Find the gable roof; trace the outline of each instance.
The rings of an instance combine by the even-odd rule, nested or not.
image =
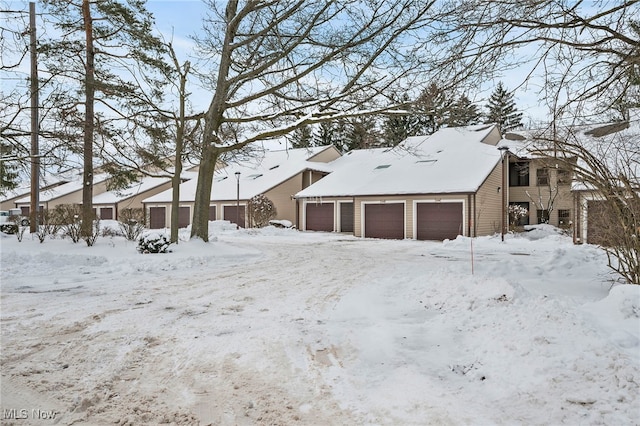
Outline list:
[[[319,162],[314,160],[319,154],[328,150],[334,150],[337,156],[339,153],[334,146],[327,146],[271,151],[264,151],[262,155],[241,164],[233,164],[216,171],[214,177],[211,194],[211,201],[236,200],[238,185],[235,173],[240,172],[240,199],[248,199],[265,192],[306,170],[313,170],[328,173],[332,170],[327,163]],[[184,183],[180,187],[180,201],[187,202],[194,202],[197,183],[197,179],[193,179]],[[172,195],[171,190],[168,190],[143,200],[143,203],[161,203],[170,202]]]
[[[442,129],[430,136],[410,137],[394,148],[383,148],[352,151],[329,164],[334,170],[331,174],[296,194],[296,198],[313,197],[380,195],[461,193],[476,192],[501,159],[501,153],[494,144],[499,140],[499,134],[490,141],[486,139],[496,126],[471,126],[467,127]]]
[[[111,204],[119,202],[138,195],[162,185],[171,182],[171,178],[165,177],[152,177],[146,176],[131,184],[126,189],[108,191],[94,196],[93,199],[93,204]],[[191,172],[187,171],[181,173],[181,179],[186,180],[195,179],[197,176],[197,172]]]
[[[83,186],[82,177],[80,176],[79,178],[63,184],[50,188],[41,190],[39,196],[39,202],[48,202],[72,193],[77,191],[81,191]],[[94,185],[103,182],[109,178],[109,174],[95,174],[93,181]],[[15,203],[26,203],[30,202],[30,196],[29,196],[15,200]]]

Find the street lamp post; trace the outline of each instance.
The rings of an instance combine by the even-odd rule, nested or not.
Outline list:
[[[506,189],[507,182],[505,169],[506,165],[505,162],[505,158],[507,158],[509,148],[506,146],[501,146],[497,149],[499,149],[501,153],[502,171],[502,186],[501,190],[502,194],[501,223],[501,241],[504,242],[506,222],[507,188]]]
[[[237,189],[236,218],[236,228],[238,231],[239,227],[239,197],[240,183],[239,183],[241,172],[237,171],[235,174],[237,182]]]

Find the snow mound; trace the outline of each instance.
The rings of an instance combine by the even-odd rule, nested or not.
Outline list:
[[[604,334],[608,336],[609,340],[618,347],[630,349],[637,360],[640,347],[640,286],[636,285],[619,285],[612,288],[608,296],[600,301],[585,304],[583,308],[586,314],[593,322],[597,324]]]

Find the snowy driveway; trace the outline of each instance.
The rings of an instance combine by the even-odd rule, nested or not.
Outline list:
[[[312,424],[632,424],[638,420],[640,371],[640,292],[629,286],[616,286],[608,297],[610,285],[602,254],[593,247],[575,247],[565,238],[552,236],[538,240],[486,238],[474,240],[475,274],[471,275],[470,240],[462,239],[446,243],[362,240],[350,237],[270,229],[261,232],[221,230],[217,242],[185,242],[168,255],[138,255],[132,244],[118,238],[103,238],[94,249],[54,239],[43,244],[2,237],[2,407],[4,418],[27,413],[19,424],[46,424],[33,409],[53,412],[60,424]]]

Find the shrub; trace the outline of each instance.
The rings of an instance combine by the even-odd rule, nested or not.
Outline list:
[[[40,222],[37,227],[36,235],[40,243],[44,242],[46,236],[48,235],[53,238],[58,232],[60,228],[60,220],[57,216],[56,210],[52,210],[46,209],[41,212],[39,216],[39,220]]]
[[[171,251],[168,249],[171,243],[168,236],[164,234],[155,231],[151,231],[143,234],[139,236],[137,248],[138,252],[146,254],[147,253],[166,253]]]
[[[144,212],[142,208],[128,208],[122,210],[119,214],[119,226],[125,238],[130,241],[138,239],[144,229]]]
[[[56,206],[54,210],[55,219],[60,225],[63,237],[67,237],[71,238],[72,242],[76,243],[83,239],[85,240],[88,246],[92,246],[99,235],[99,222],[96,215],[92,214],[90,218],[83,218],[82,213],[82,207],[78,204],[62,204]],[[85,219],[91,222],[91,233],[88,235],[82,235],[82,223]]]
[[[514,204],[510,204],[508,207],[509,220],[512,227],[514,227],[518,225],[521,218],[526,217],[529,213],[528,209],[522,205]]]
[[[96,240],[100,234],[100,228],[99,221],[96,217],[92,222],[91,234],[87,235],[86,234],[83,238],[88,246],[90,247],[94,245]]]
[[[272,201],[263,194],[259,194],[249,201],[248,210],[250,222],[254,227],[263,227],[269,224],[269,220],[276,218],[277,211]]]
[[[81,206],[77,204],[60,204],[55,207],[54,212],[59,222],[63,237],[69,237],[73,243],[77,243],[81,238],[81,225],[82,221],[81,219],[82,215]]]

